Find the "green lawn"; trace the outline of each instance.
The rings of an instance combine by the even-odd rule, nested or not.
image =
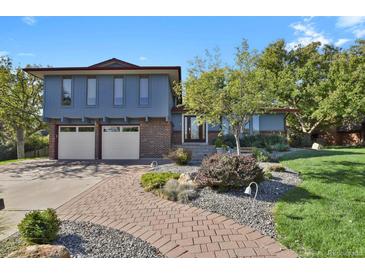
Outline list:
[[[349,149],[328,149],[320,151],[303,151],[284,156],[280,161],[285,165],[299,172],[303,181],[300,186],[288,192],[278,203],[275,209],[275,218],[279,241],[296,252],[303,257],[365,257],[365,148],[357,148]]]

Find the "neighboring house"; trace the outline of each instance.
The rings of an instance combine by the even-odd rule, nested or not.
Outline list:
[[[312,134],[312,138],[316,141],[328,145],[365,145],[365,119],[362,123],[352,124],[343,125],[339,127],[334,127],[330,128],[325,131],[318,131]]]
[[[44,80],[44,97],[43,116],[45,121],[49,123],[50,131],[49,155],[51,159],[123,159],[158,158],[168,153],[169,149],[175,145],[183,145],[187,143],[211,144],[222,128],[203,125],[196,125],[195,116],[185,115],[181,108],[176,107],[176,100],[172,91],[172,82],[181,80],[181,66],[138,66],[114,58],[88,67],[25,68],[24,71]],[[285,132],[285,115],[279,110],[270,114],[259,116],[254,116],[247,129],[252,133]]]

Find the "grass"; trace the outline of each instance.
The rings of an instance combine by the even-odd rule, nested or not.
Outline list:
[[[161,188],[168,180],[173,179],[178,179],[180,175],[180,173],[166,172],[150,172],[142,175],[141,180],[141,184],[143,188],[147,191],[150,191]]]
[[[299,172],[303,181],[300,185],[287,193],[277,204],[274,211],[276,227],[279,241],[296,252],[303,257],[365,257],[365,148],[345,148],[343,149],[329,149],[318,151],[306,150],[289,154],[281,158],[281,163]]]
[[[0,161],[0,165],[4,165],[12,163],[20,162],[26,160],[32,160],[43,159],[47,159],[44,157],[39,157],[35,158],[28,158],[16,159],[6,160]]]

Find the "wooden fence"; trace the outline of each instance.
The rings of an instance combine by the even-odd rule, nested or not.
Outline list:
[[[48,147],[46,147],[38,150],[25,152],[25,158],[31,158],[40,157],[44,157],[48,156]]]

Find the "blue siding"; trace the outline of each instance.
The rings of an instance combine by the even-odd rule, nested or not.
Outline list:
[[[97,106],[87,106],[86,102],[87,82],[87,76],[76,76],[73,76],[73,97],[71,106],[61,106],[62,76],[45,76],[45,83],[44,108],[44,118],[60,118],[64,117],[75,118],[80,118],[84,117],[97,118],[107,117],[112,118],[120,118],[125,116],[130,117],[170,117],[170,111],[172,102],[171,93],[169,85],[169,80],[167,75],[153,75],[149,76],[149,81],[150,101],[148,106],[139,106],[139,76],[129,75],[124,76],[125,105],[119,106],[113,106],[113,76],[107,75],[97,76]]]

